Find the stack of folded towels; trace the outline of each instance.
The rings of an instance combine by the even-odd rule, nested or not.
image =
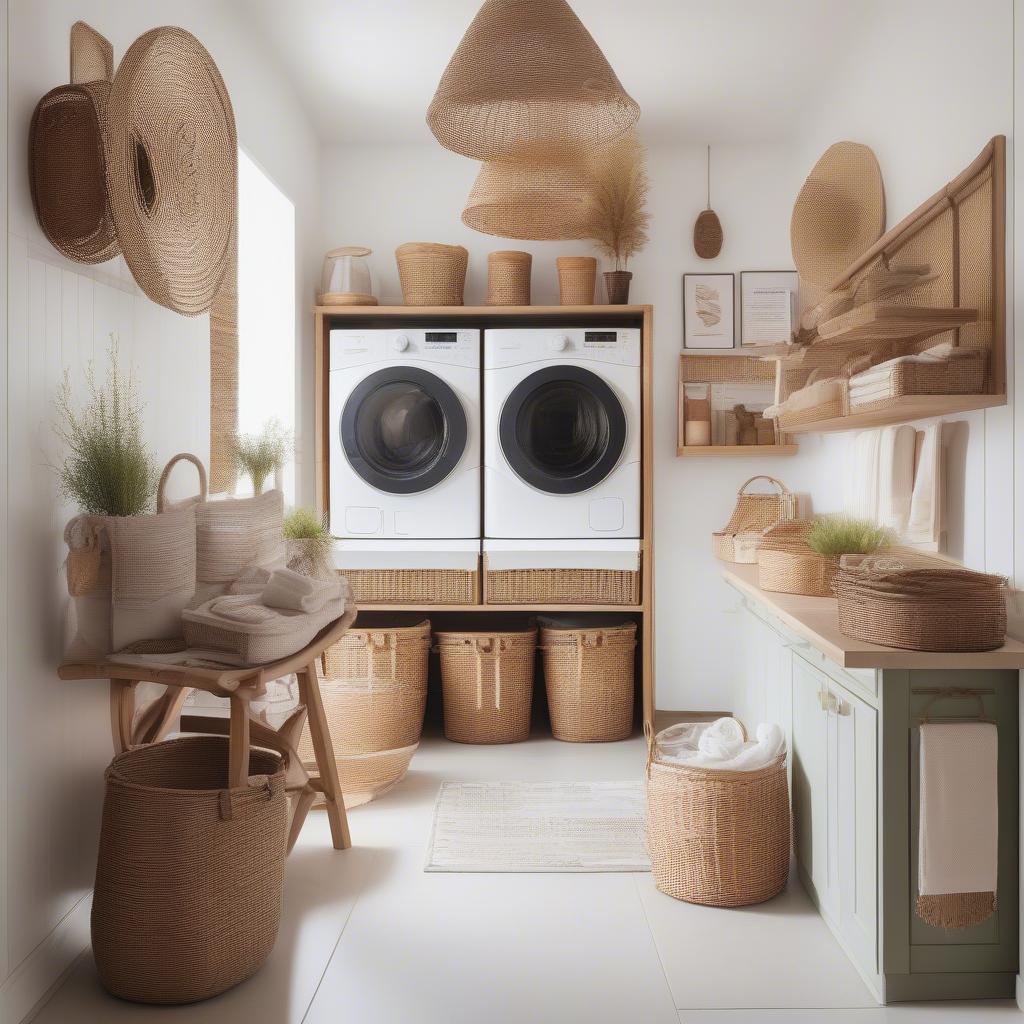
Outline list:
[[[343,586],[340,578],[329,580],[316,579],[285,568],[270,570],[256,568],[242,575],[230,588],[231,592],[210,601],[205,610],[227,619],[248,624],[256,624],[266,622],[280,615],[313,614],[320,612],[330,603],[338,600],[342,595]]]

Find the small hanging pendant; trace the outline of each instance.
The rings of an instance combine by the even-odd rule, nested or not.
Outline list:
[[[724,236],[722,226],[716,213],[711,209],[710,200],[710,146],[707,148],[707,178],[708,182],[707,197],[707,208],[701,212],[695,223],[693,231],[693,243],[696,254],[703,259],[712,259],[718,256],[722,247]]]

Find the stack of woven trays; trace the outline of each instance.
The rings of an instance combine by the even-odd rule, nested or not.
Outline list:
[[[426,620],[413,624],[351,630],[325,653],[321,692],[346,807],[359,806],[390,790],[404,777],[420,740],[426,704],[430,625]],[[315,757],[307,726],[298,751],[305,766],[314,771]]]
[[[908,564],[896,557],[844,557],[835,584],[841,632],[853,638],[891,647],[914,650],[963,652],[993,650],[1004,644],[1007,624],[1006,598],[1007,582],[1003,577],[975,572],[958,566]]]

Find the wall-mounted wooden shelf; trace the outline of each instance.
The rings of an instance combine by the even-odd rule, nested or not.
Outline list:
[[[803,424],[787,426],[786,434],[836,432],[866,429],[910,422],[926,418],[956,415],[976,410],[1006,405],[1006,395],[970,394],[966,395],[930,395],[910,396],[903,398],[898,406],[882,409],[861,411],[842,416],[812,421]]]
[[[397,611],[444,613],[488,613],[544,613],[548,614],[606,613],[638,614],[645,610],[644,605],[619,605],[507,604],[503,605],[491,604],[364,604],[358,606],[359,612],[399,612]]]
[[[769,456],[786,456],[795,454],[799,451],[798,444],[752,445],[724,445],[691,446],[681,445],[677,447],[677,457],[746,457]]]

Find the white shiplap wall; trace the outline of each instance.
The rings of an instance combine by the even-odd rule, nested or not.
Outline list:
[[[7,477],[5,549],[7,558],[8,634],[19,642],[6,646],[8,679],[3,772],[7,789],[5,842],[7,880],[19,880],[6,886],[6,948],[0,1009],[20,1011],[18,992],[38,998],[34,975],[44,976],[63,959],[65,942],[80,945],[87,939],[86,897],[92,885],[93,857],[81,853],[95,848],[103,766],[109,758],[109,717],[102,683],[60,683],[54,672],[62,656],[67,597],[63,570],[63,525],[76,512],[58,493],[57,471],[63,453],[53,431],[55,394],[67,370],[77,399],[86,397],[86,368],[93,361],[98,381],[106,374],[111,333],[117,336],[122,369],[131,366],[138,380],[147,437],[160,463],[181,449],[194,452],[207,461],[209,421],[209,318],[186,319],[151,303],[137,290],[121,260],[98,268],[79,267],[15,234],[8,234]],[[171,490],[179,496],[195,489],[184,467]]]

